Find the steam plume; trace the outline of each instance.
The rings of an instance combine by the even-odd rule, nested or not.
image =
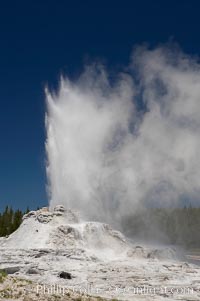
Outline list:
[[[71,81],[67,78],[62,78],[58,92],[53,94],[47,91],[47,108],[46,123],[47,135],[46,148],[48,160],[47,171],[49,182],[50,205],[63,204],[67,207],[77,210],[87,217],[109,221],[117,221],[120,217],[128,212],[135,211],[139,206],[157,204],[164,206],[176,204],[184,199],[193,199],[198,200],[200,189],[200,158],[199,154],[200,146],[200,67],[198,61],[184,54],[179,50],[162,47],[152,50],[142,47],[134,51],[128,71],[117,74],[114,80],[109,80],[109,75],[104,66],[97,64],[87,66],[84,71],[76,81]]]

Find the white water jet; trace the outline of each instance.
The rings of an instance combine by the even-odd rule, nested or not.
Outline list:
[[[114,80],[110,80],[106,69],[101,65],[87,66],[84,71],[77,80],[71,81],[67,78],[61,80],[57,93],[51,93],[47,90],[47,106],[46,123],[47,135],[46,148],[48,161],[47,172],[49,183],[50,207],[61,204],[68,208],[80,211],[83,216],[108,222],[117,222],[121,216],[134,211],[141,205],[158,204],[162,206],[170,206],[187,199],[199,202],[200,182],[200,159],[199,155],[200,143],[200,67],[198,61],[185,55],[180,51],[162,47],[153,50],[139,48],[134,52],[128,72],[117,73]]]

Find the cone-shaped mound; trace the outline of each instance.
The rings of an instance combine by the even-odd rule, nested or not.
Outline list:
[[[96,222],[81,222],[77,214],[71,210],[67,210],[62,206],[60,205],[55,207],[53,211],[49,211],[49,209],[45,207],[39,210],[30,212],[23,217],[23,221],[19,228],[12,234],[1,242],[1,247],[20,249],[39,249],[43,248],[54,249],[67,249],[72,248],[95,249],[101,250],[102,249],[112,249],[113,251],[122,252],[128,245],[124,236],[118,231],[114,230],[107,224]]]

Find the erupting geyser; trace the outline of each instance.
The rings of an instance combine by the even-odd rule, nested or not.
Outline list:
[[[81,211],[82,215],[92,219],[98,219],[109,222],[117,222],[120,216],[135,210],[147,202],[164,206],[173,205],[185,199],[192,199],[197,202],[200,194],[200,161],[199,157],[200,141],[199,135],[200,129],[200,84],[200,67],[198,62],[179,51],[161,47],[151,51],[143,48],[138,49],[133,53],[131,65],[123,72],[115,75],[114,79],[110,79],[104,67],[100,65],[89,66],[77,80],[62,79],[57,93],[51,93],[47,91],[47,108],[46,123],[47,135],[46,148],[48,160],[47,169],[49,184],[50,206],[53,207],[61,202],[65,207]]]
[[[88,294],[129,300],[141,298],[145,300],[177,300],[177,296],[165,288],[175,287],[180,293],[178,300],[189,300],[185,292],[182,293],[183,286],[192,290],[192,299],[199,300],[200,267],[176,260],[178,255],[174,248],[139,245],[135,241],[127,239],[122,233],[112,229],[115,222],[119,227],[120,217],[137,209],[141,206],[158,204],[164,206],[172,205],[187,198],[199,201],[200,189],[200,161],[199,157],[200,141],[200,66],[196,61],[180,53],[162,48],[154,50],[139,49],[134,53],[132,62],[127,71],[116,75],[115,79],[109,79],[104,67],[97,65],[87,67],[84,73],[74,82],[62,78],[58,93],[47,92],[47,110],[46,119],[47,139],[46,143],[48,186],[50,198],[50,208],[46,207],[36,211],[32,211],[25,215],[19,228],[8,237],[0,237],[0,269],[4,269],[9,273],[43,283],[77,286],[99,288]],[[144,286],[157,289],[156,293],[137,296],[132,288]]]

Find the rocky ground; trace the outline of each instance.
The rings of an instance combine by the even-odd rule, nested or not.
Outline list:
[[[9,300],[62,300],[105,300],[103,298],[118,300],[168,301],[173,300],[191,301],[200,300],[200,266],[191,264],[180,258],[176,250],[168,247],[151,247],[136,245],[129,241],[119,232],[112,229],[109,225],[93,222],[81,222],[74,213],[59,206],[51,213],[47,209],[29,213],[18,230],[9,237],[0,240],[0,269],[4,270],[0,286],[1,298]]]
[[[92,301],[102,301],[107,300],[100,297],[93,297],[86,294],[75,293],[71,290],[63,291],[57,289],[50,291],[50,288],[47,287],[41,290],[41,286],[29,280],[24,279],[16,277],[6,275],[2,275],[0,271],[0,300],[5,301],[13,301],[17,300],[22,301],[34,301],[38,300],[43,301],[87,301],[85,300]]]

